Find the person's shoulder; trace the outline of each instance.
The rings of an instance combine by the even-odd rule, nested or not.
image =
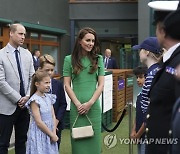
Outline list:
[[[63,83],[61,81],[56,79],[52,78],[52,83],[54,84],[58,84]]]
[[[20,47],[20,51],[24,51],[22,52],[28,54],[29,57],[30,55],[32,59],[32,55],[30,51],[29,50],[22,47]]]
[[[62,81],[56,79],[52,79],[52,84],[60,87],[64,85],[63,84]]]
[[[69,55],[65,56],[65,59],[63,60],[68,61],[70,62],[71,60],[71,55]]]
[[[99,59],[103,59],[103,56],[99,54],[97,54],[97,56]]]
[[[0,54],[4,54],[4,53],[6,50],[7,46],[6,46],[1,49],[0,50]]]
[[[71,59],[71,55],[68,55],[64,57],[67,59]]]
[[[115,57],[111,57],[112,60],[115,60]]]
[[[22,51],[20,50],[31,52],[27,49],[22,47],[19,47],[20,51]]]
[[[34,102],[40,105],[41,103],[41,96],[38,96],[38,95],[34,93],[27,102],[26,104],[28,105],[32,103],[30,102]]]

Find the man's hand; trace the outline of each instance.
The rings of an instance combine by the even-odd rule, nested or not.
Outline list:
[[[29,97],[30,96],[23,96],[25,97],[20,97],[22,98],[18,101],[18,105],[20,108],[24,108],[25,103],[28,101]]]

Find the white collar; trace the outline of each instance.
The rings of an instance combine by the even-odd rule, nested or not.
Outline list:
[[[15,53],[13,52],[17,49],[15,48],[14,48],[9,42],[7,45],[10,51],[10,52]],[[20,51],[20,47],[18,47],[17,50]]]
[[[37,61],[38,57],[35,56],[35,54],[33,57],[34,57]]]
[[[164,53],[163,58],[163,63],[165,63],[171,56],[178,46],[180,46],[180,43],[178,43],[176,44],[170,48],[169,49],[168,51]]]

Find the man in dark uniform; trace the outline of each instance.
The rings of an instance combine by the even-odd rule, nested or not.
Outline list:
[[[161,46],[168,51],[163,55],[163,62],[161,68],[157,73],[152,83],[151,88],[149,95],[150,101],[149,107],[147,112],[146,129],[146,134],[148,143],[146,149],[146,154],[164,154],[168,153],[169,149],[169,145],[177,142],[170,137],[171,131],[170,129],[172,112],[173,106],[175,102],[180,95],[180,87],[175,79],[174,75],[176,66],[180,63],[180,9],[178,5],[178,1],[156,1],[148,3],[149,6],[155,9],[154,17],[156,26],[156,34],[159,42]],[[172,143],[169,143],[171,138]]]
[[[179,98],[176,102],[173,108],[172,117],[171,123],[172,135],[173,138],[177,139],[177,140],[177,144],[173,144],[171,148],[171,154],[179,154],[180,152],[180,141],[179,142],[178,140],[180,140],[180,127],[179,129],[180,119],[180,96]],[[178,65],[178,67],[176,69],[176,73],[175,75],[180,85],[180,65]]]

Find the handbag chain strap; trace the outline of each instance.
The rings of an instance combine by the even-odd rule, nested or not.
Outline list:
[[[79,116],[79,114],[78,114],[73,124],[72,128],[74,128],[75,125]],[[87,118],[90,124],[92,125],[92,123],[87,115],[85,115]]]

